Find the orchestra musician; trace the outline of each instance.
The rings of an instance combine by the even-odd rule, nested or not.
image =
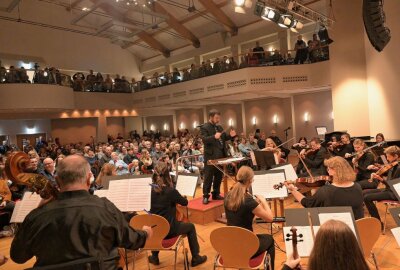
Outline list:
[[[282,145],[282,141],[280,139],[277,135],[277,134],[276,130],[272,129],[270,134],[271,134],[268,138],[272,139],[274,141],[275,145],[280,146],[279,148],[282,153],[281,156],[285,157],[286,159],[290,152],[290,150],[286,148]]]
[[[307,150],[308,149],[307,140],[305,137],[300,137],[299,141],[296,143],[292,145],[292,149],[295,149],[299,154],[303,149]]]
[[[269,151],[273,152],[276,165],[277,164],[279,164],[282,157],[282,153],[280,148],[277,148],[275,141],[270,138],[267,138],[266,141],[266,147],[261,150],[264,151]]]
[[[329,175],[332,177],[332,184],[323,186],[318,189],[315,194],[309,197],[306,197],[298,191],[296,187],[292,184],[284,183],[292,193],[296,200],[300,202],[305,208],[318,207],[345,206],[350,206],[352,207],[355,219],[359,219],[364,217],[363,204],[363,197],[361,188],[358,184],[354,183],[355,179],[355,173],[353,169],[343,157],[332,157],[324,162],[327,167]]]
[[[204,145],[204,172],[203,195],[203,204],[209,204],[209,195],[211,191],[211,186],[213,186],[212,197],[213,200],[221,200],[225,199],[220,195],[220,188],[223,175],[221,171],[220,171],[211,164],[208,164],[208,161],[222,158],[226,157],[226,142],[231,140],[232,138],[236,136],[236,132],[232,128],[229,133],[230,134],[225,133],[222,127],[218,124],[220,121],[220,112],[214,109],[209,111],[209,121],[200,126],[200,137],[202,138]]]
[[[238,180],[226,196],[224,203],[225,212],[228,226],[237,226],[248,230],[253,231],[253,221],[255,216],[259,217],[267,222],[271,222],[273,219],[273,214],[266,200],[263,196],[255,195],[256,199],[248,192],[254,180],[254,172],[249,166],[242,166],[238,171],[236,178]],[[271,258],[271,264],[273,270],[274,268],[274,261],[275,255],[274,240],[272,236],[267,234],[257,234],[259,241],[259,250],[252,256],[254,257],[266,251],[267,251]]]
[[[356,139],[353,143],[354,148],[356,156],[352,158],[352,162],[356,172],[356,180],[362,189],[375,189],[378,185],[378,181],[368,182],[375,167],[374,164],[375,157],[372,152],[368,151],[364,152],[366,145],[362,139]]]
[[[329,220],[323,224],[318,231],[315,238],[314,245],[309,258],[307,268],[309,270],[330,270],[347,269],[368,270],[370,269],[366,261],[356,237],[350,227],[343,222],[338,220]],[[294,260],[290,257],[286,262],[282,270],[296,269],[299,263],[298,260]]]
[[[121,212],[108,199],[90,195],[88,191],[90,184],[91,172],[89,164],[81,155],[70,155],[58,163],[56,180],[61,192],[56,199],[30,212],[20,226],[12,243],[10,251],[11,259],[15,262],[21,264],[36,256],[35,266],[44,266],[55,265],[85,258],[104,258],[104,270],[116,270],[119,257],[118,248],[135,249],[141,248],[145,245],[146,239],[151,237],[153,232],[149,226],[143,226],[142,230],[135,230],[131,228]]]
[[[324,161],[327,155],[327,150],[323,147],[321,147],[320,140],[317,138],[313,138],[310,142],[311,149],[307,151],[304,148],[300,153],[300,157],[301,157],[313,176],[317,176],[326,175],[326,169],[324,165]],[[299,162],[298,169],[298,173],[302,176],[306,176],[304,177],[310,176],[304,167],[302,162]]]
[[[377,201],[388,200],[392,200],[396,201],[397,199],[395,195],[387,183],[389,181],[400,177],[400,167],[398,163],[400,156],[400,148],[397,146],[391,146],[385,149],[385,154],[388,161],[392,166],[388,173],[386,180],[385,181],[383,177],[376,173],[372,173],[371,177],[385,184],[386,187],[383,189],[374,189],[365,191],[364,197],[364,201],[367,208],[371,216],[381,220],[376,206],[374,202]]]
[[[341,139],[340,142],[332,143],[331,147],[333,148],[332,152],[334,156],[338,156],[343,157],[351,164],[351,157],[350,159],[351,154],[354,152],[353,146],[351,143],[350,139],[350,135],[348,133],[344,133],[341,135]]]
[[[155,186],[152,188],[151,197],[151,213],[159,215],[165,218],[170,223],[170,230],[166,238],[167,239],[180,235],[187,235],[190,249],[192,255],[191,266],[194,267],[203,263],[207,260],[207,256],[200,256],[200,249],[194,224],[187,222],[181,222],[176,219],[176,205],[178,204],[184,206],[188,206],[188,200],[179,193],[174,187],[169,171],[168,166],[166,162],[158,162],[154,169],[152,181]],[[149,258],[149,262],[155,265],[160,265],[158,254],[158,251],[152,251],[152,255]]]
[[[375,137],[376,143],[379,143],[384,142],[382,145],[376,147],[372,150],[373,152],[377,157],[377,163],[380,164],[384,164],[383,159],[382,161],[382,156],[384,156],[384,149],[388,146],[386,142],[383,141],[385,141],[384,135],[382,133],[378,133]]]

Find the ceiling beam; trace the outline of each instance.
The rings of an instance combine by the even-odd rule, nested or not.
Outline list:
[[[162,53],[164,57],[168,58],[170,55],[170,50],[165,47],[157,40],[151,36],[151,35],[144,31],[140,30],[140,33],[137,33],[137,36],[151,47],[156,50],[161,52]],[[107,2],[103,2],[100,7],[101,9],[114,19],[116,20],[135,25],[135,21],[126,17],[124,13],[121,12],[117,9],[111,4]],[[131,31],[135,31],[136,29],[132,26],[133,27],[129,28]],[[94,4],[98,2],[95,0],[91,0]]]
[[[68,7],[65,8],[69,11],[73,9],[79,5],[80,3],[84,1],[85,0],[75,0],[75,1],[71,3]]]
[[[233,36],[237,35],[238,31],[238,28],[232,20],[215,4],[213,0],[199,0],[199,1],[220,23],[226,27],[231,34]]]
[[[75,24],[79,21],[83,19],[83,18],[87,16],[91,13],[95,11],[103,2],[103,0],[99,1],[96,1],[93,6],[91,6],[88,10],[81,13],[76,17],[71,20],[71,24]]]
[[[191,21],[198,18],[199,17],[203,16],[208,13],[208,10],[206,9],[201,11],[200,11],[179,21],[179,23],[183,25],[183,24]],[[153,37],[170,29],[172,28],[169,26],[164,28],[163,28],[151,34]],[[140,40],[136,40],[136,41],[128,43],[124,46],[122,47],[125,49],[130,47],[140,42]],[[229,0],[227,0],[216,5],[219,6],[217,7],[221,8],[231,3]]]
[[[153,2],[152,7],[153,11],[163,14],[167,15],[169,17],[166,21],[167,24],[178,33],[186,39],[190,41],[195,48],[199,48],[200,46],[200,42],[198,38],[188,29],[182,24],[173,16],[158,2]]]

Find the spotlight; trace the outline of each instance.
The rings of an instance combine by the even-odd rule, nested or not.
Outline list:
[[[266,7],[262,16],[262,18],[266,20],[275,22],[276,23],[278,22],[281,16],[280,16],[279,12],[275,10],[268,7]]]
[[[284,28],[288,28],[292,27],[293,23],[293,17],[291,15],[283,14],[285,15],[281,15],[277,23],[280,27]]]

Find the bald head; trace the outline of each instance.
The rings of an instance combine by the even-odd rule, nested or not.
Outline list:
[[[72,155],[65,158],[59,162],[57,169],[57,181],[61,189],[68,189],[68,187],[73,186],[77,187],[77,189],[87,189],[90,182],[91,173],[89,164],[86,159],[79,155]]]

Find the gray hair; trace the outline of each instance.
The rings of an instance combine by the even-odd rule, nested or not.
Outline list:
[[[59,162],[57,169],[57,175],[60,185],[65,186],[71,185],[77,183],[83,184],[86,183],[87,177],[90,172],[90,168],[89,164],[86,159],[81,156],[77,155],[72,155],[65,158]]]

